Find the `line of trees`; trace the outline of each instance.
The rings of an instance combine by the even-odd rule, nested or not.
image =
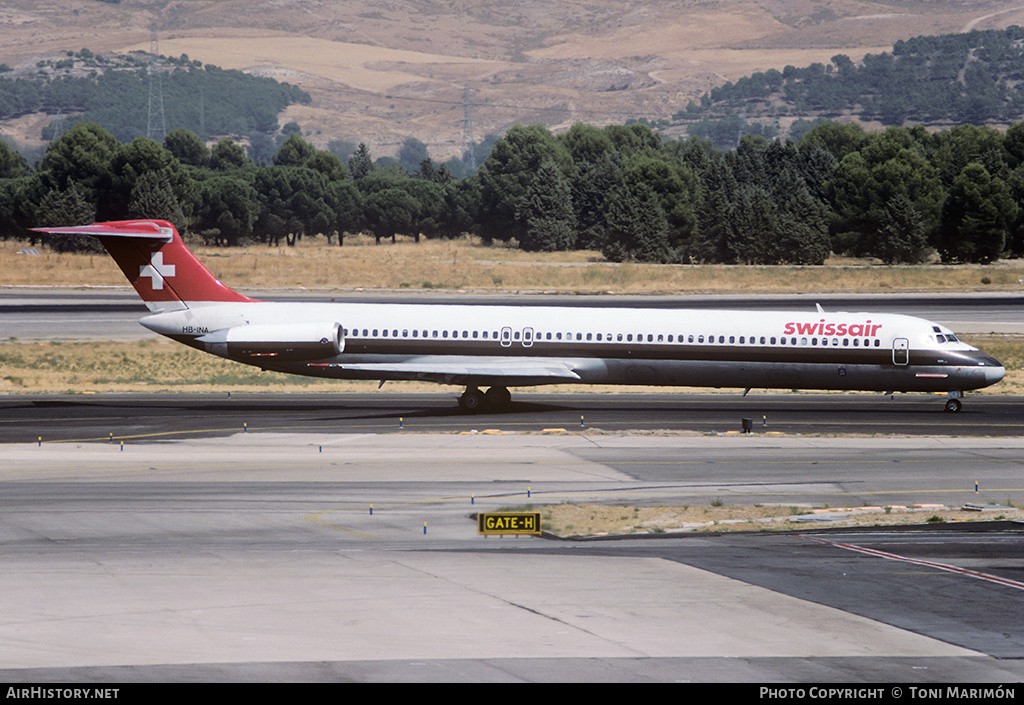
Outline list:
[[[265,135],[279,129],[277,117],[291,103],[310,103],[310,95],[294,85],[194,61],[184,54],[177,58],[161,56],[154,62],[149,54],[102,55],[83,48],[80,52],[67,51],[64,59],[39,61],[35,74],[8,76],[0,70],[0,120],[36,113],[65,116],[44,127],[42,137],[51,140],[69,126],[80,122],[100,124],[120,141],[128,141],[147,132],[149,105],[152,98],[150,70],[158,72],[160,94],[167,122],[206,135]]]
[[[225,139],[209,147],[188,129],[173,130],[162,143],[140,137],[124,144],[99,126],[80,123],[52,142],[35,169],[5,143],[0,143],[0,233],[25,236],[25,228],[135,217],[169,219],[185,232],[222,246],[259,242],[277,245],[320,234],[341,245],[346,233],[369,232],[379,241],[397,236],[446,238],[474,232],[487,241],[514,242],[528,251],[597,249],[609,260],[679,263],[821,264],[831,252],[877,257],[889,263],[917,263],[936,250],[946,262],[989,262],[1024,252],[1024,122],[1005,131],[966,125],[935,134],[920,128],[893,127],[872,134],[853,124],[821,123],[794,144],[747,134],[735,150],[722,151],[703,139],[667,140],[643,124],[596,127],[579,123],[557,137],[541,126],[515,126],[497,141],[477,172],[458,179],[446,165],[435,165],[424,148],[406,153],[405,160],[376,161],[362,143],[346,161],[291,132],[267,164],[256,164],[241,144]],[[79,246],[61,239],[54,247]],[[413,169],[410,155],[422,157]]]
[[[784,115],[836,116],[848,110],[863,121],[880,121],[883,125],[898,126],[908,121],[929,124],[1007,124],[1024,113],[1024,28],[1013,26],[1000,30],[978,30],[966,33],[919,37],[895,43],[891,52],[866,55],[860,63],[854,63],[847,55],[835,55],[828,64],[817,62],[802,68],[787,65],[781,72],[775,69],[758,72],[713,89],[672,117],[678,122],[697,122],[699,130],[727,129],[716,125],[715,117],[735,120],[739,112],[751,118]]]

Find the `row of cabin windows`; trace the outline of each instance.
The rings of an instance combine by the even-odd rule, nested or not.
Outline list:
[[[436,331],[403,329],[400,337],[398,328],[390,331],[386,329],[356,329],[351,331],[345,330],[345,335],[354,337],[413,338],[491,339],[499,340],[500,332],[478,331]],[[857,338],[831,338],[783,337],[749,336],[749,343],[746,336],[730,336],[718,335],[717,344],[725,344],[727,339],[729,344],[812,346],[847,346],[860,347],[862,342]],[[555,340],[634,342],[634,338],[634,334],[614,334],[588,333],[568,333],[548,332],[535,334],[534,341]],[[660,342],[698,344],[716,344],[716,336],[659,334],[646,334],[646,342]],[[636,334],[635,342],[645,342],[645,334]],[[520,332],[516,330],[511,338],[516,341],[520,340]],[[880,339],[873,339],[873,347],[880,347]],[[869,347],[870,340],[863,340],[863,347]]]

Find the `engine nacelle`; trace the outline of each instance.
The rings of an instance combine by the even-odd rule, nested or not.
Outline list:
[[[206,351],[224,357],[252,361],[260,359],[288,361],[317,360],[335,356],[344,350],[344,330],[339,322],[266,325],[245,325],[219,330],[196,339],[205,345]]]

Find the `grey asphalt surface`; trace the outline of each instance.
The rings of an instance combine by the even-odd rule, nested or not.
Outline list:
[[[814,525],[806,533],[684,536],[592,541],[480,537],[472,517],[476,511],[571,501],[643,504],[774,502],[837,506],[914,500],[948,503],[1022,501],[1020,446],[1016,439],[882,438],[517,434],[308,434],[249,432],[168,442],[11,444],[0,447],[0,593],[0,678],[7,681],[298,680],[535,681],[1008,682],[1023,676],[1024,632],[1016,619],[1024,586],[1024,533],[1019,525],[996,521],[975,532],[962,525],[894,532],[840,531]]]
[[[495,429],[520,432],[541,432],[547,429],[584,430],[612,433],[668,431],[676,433],[722,434],[741,430],[744,417],[752,420],[754,435],[781,433],[818,434],[872,434],[1020,437],[1024,425],[1024,398],[986,394],[966,396],[960,414],[945,413],[943,395],[817,394],[724,393],[706,394],[686,390],[652,393],[620,393],[612,394],[517,392],[510,407],[503,412],[466,415],[457,406],[458,389],[433,393],[369,392],[357,394],[285,393],[8,395],[0,398],[0,442],[91,440],[146,440],[228,435],[240,430],[311,433],[453,433]]]

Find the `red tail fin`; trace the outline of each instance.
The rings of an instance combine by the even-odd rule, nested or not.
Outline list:
[[[35,229],[44,233],[87,235],[98,237],[101,242],[150,309],[155,311],[187,307],[190,303],[213,302],[241,302],[254,301],[224,286],[186,247],[172,224],[162,220],[135,220],[98,223],[88,225]]]

